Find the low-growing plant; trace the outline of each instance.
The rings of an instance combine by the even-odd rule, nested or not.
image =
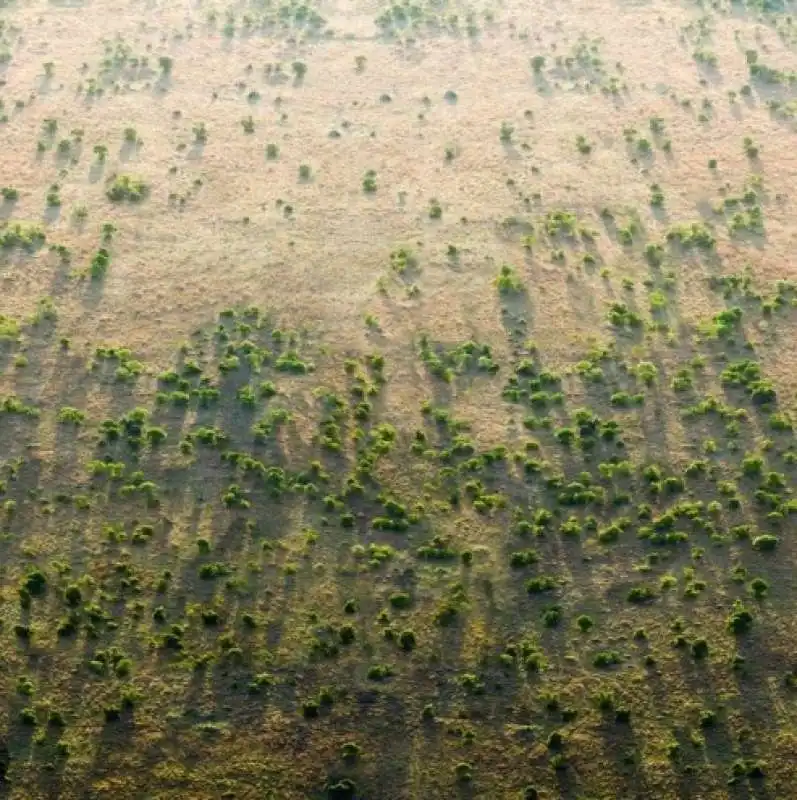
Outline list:
[[[499,292],[504,295],[521,293],[524,288],[523,284],[515,268],[510,265],[506,264],[501,267],[498,275],[495,280],[495,284]]]
[[[146,198],[149,193],[149,186],[142,178],[127,174],[122,174],[113,177],[106,192],[107,198],[113,202],[138,202]]]

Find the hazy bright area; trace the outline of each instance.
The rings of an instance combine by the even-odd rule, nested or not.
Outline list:
[[[797,383],[796,326],[797,18],[787,0],[702,3],[632,0],[390,3],[385,0],[269,1],[247,3],[0,0],[0,798],[492,799],[496,800],[788,800],[797,787],[797,545],[794,541]]]

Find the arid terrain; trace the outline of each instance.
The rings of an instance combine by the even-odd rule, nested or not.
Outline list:
[[[789,0],[504,2],[263,0],[247,3],[2,0],[0,18],[0,798],[494,799],[498,800],[789,800],[797,795],[797,439],[797,189],[797,8]]]

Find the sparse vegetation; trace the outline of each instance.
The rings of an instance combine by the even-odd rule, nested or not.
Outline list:
[[[185,10],[7,3],[0,21],[1,119],[7,167],[0,214],[0,607],[5,712],[0,740],[0,791],[16,797],[476,798],[789,797],[794,794],[793,724],[797,669],[790,659],[796,450],[791,344],[797,311],[797,282],[789,276],[794,202],[787,148],[796,117],[793,9],[784,3],[586,5],[570,16],[523,6],[424,3],[333,6],[281,1]]]

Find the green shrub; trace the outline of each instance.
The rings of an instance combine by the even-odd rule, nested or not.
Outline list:
[[[449,545],[447,540],[443,537],[438,535],[428,542],[418,548],[416,552],[419,557],[431,560],[443,560],[456,557],[457,553]]]
[[[514,568],[519,568],[535,564],[539,561],[539,555],[537,551],[530,549],[514,552],[510,555],[509,564]]]
[[[71,424],[77,426],[82,425],[86,419],[86,413],[80,410],[72,407],[63,407],[59,410],[57,418],[59,423],[66,424]]]
[[[700,727],[705,729],[706,728],[710,728],[715,726],[717,721],[717,717],[716,712],[709,710],[703,710],[700,715]]]
[[[727,620],[727,626],[730,632],[736,634],[743,634],[751,629],[753,622],[753,616],[739,599],[734,604],[730,615]]]
[[[648,586],[639,586],[635,587],[632,587],[627,594],[627,598],[628,602],[639,604],[655,599],[656,596],[654,590]]]
[[[709,649],[707,641],[701,638],[693,641],[690,646],[691,652],[693,657],[698,660],[705,659],[709,653]]]
[[[608,314],[608,320],[614,326],[620,328],[636,328],[642,326],[642,320],[640,316],[629,309],[627,305],[623,303],[613,303],[610,308]]]
[[[320,706],[316,700],[308,700],[303,703],[302,708],[302,714],[307,719],[315,718],[319,716]]]
[[[692,222],[671,227],[666,233],[666,237],[668,241],[678,242],[683,248],[690,248],[694,247],[709,250],[714,249],[716,242],[715,238],[707,226],[701,222]]]
[[[90,275],[93,279],[99,279],[104,278],[108,270],[110,263],[110,254],[108,250],[104,248],[100,248],[92,258],[89,271]]]
[[[274,368],[279,371],[286,372],[291,372],[299,374],[304,374],[311,370],[311,365],[300,358],[297,353],[291,351],[287,351],[278,358],[274,364]]]
[[[192,129],[194,136],[194,141],[198,144],[203,144],[207,142],[208,136],[207,128],[204,122],[198,122],[193,125]]]
[[[341,758],[347,761],[354,761],[358,759],[362,752],[362,750],[355,742],[348,742],[343,744],[340,751],[341,755]]]
[[[64,590],[64,598],[68,606],[77,607],[82,601],[82,593],[79,586],[76,584],[71,584]]]
[[[396,592],[390,596],[389,601],[394,608],[401,609],[406,609],[410,607],[412,603],[412,598],[408,593],[402,592]]]
[[[557,605],[555,606],[551,606],[547,608],[542,612],[541,617],[544,626],[548,628],[553,628],[558,626],[561,620],[562,614],[561,607]]]
[[[580,630],[585,633],[592,629],[594,622],[590,616],[586,615],[581,615],[577,618],[576,622]]]
[[[40,246],[45,242],[46,236],[44,229],[38,225],[18,222],[8,224],[0,231],[0,248],[4,249],[19,248],[27,250],[33,250]]]
[[[389,666],[382,664],[370,666],[367,673],[368,680],[381,681],[386,679],[394,675],[392,670]]]
[[[525,585],[526,591],[530,594],[536,594],[554,590],[558,585],[558,581],[554,578],[550,576],[539,576],[528,580]]]
[[[209,580],[229,575],[231,571],[228,565],[220,562],[212,562],[201,565],[199,572],[199,577],[206,580]]]
[[[752,580],[749,587],[752,595],[757,599],[761,599],[767,595],[769,589],[769,585],[767,581],[759,577]]]
[[[44,594],[47,584],[47,576],[39,569],[34,567],[29,570],[23,582],[22,586],[30,596],[40,596]]]
[[[362,180],[362,187],[364,192],[371,194],[377,192],[376,172],[373,170],[367,170]]]
[[[620,655],[617,651],[600,651],[594,655],[592,662],[593,666],[600,668],[607,668],[618,664],[622,662],[622,659]]]
[[[356,631],[352,625],[342,625],[338,633],[341,643],[344,645],[348,645],[355,641],[356,637]]]
[[[501,268],[499,273],[495,280],[495,284],[501,294],[516,294],[522,292],[524,288],[523,284],[515,269],[511,265],[505,264]]]
[[[127,174],[114,176],[106,192],[107,198],[113,202],[121,202],[125,201],[134,202],[138,202],[144,199],[149,193],[149,186],[143,179]]]
[[[752,547],[756,550],[765,552],[774,550],[778,545],[779,541],[779,537],[769,534],[762,534],[752,539]]]
[[[356,800],[357,796],[357,787],[355,782],[351,779],[347,778],[341,779],[332,779],[328,780],[324,787],[327,800]]]
[[[759,148],[753,141],[751,137],[744,137],[743,142],[743,146],[745,153],[750,159],[754,159],[758,157],[759,153]]]
[[[650,186],[651,193],[650,204],[653,206],[658,208],[664,205],[665,196],[664,195],[659,184],[655,183]]]
[[[586,155],[590,153],[592,149],[592,147],[587,140],[585,136],[579,134],[576,139],[576,146],[578,150],[581,154]]]

